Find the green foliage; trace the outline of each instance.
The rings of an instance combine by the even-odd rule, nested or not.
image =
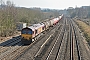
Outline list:
[[[81,18],[90,18],[90,6],[83,6],[79,8],[78,7],[74,8],[68,8],[67,11],[71,17],[72,18],[76,17]]]
[[[71,18],[73,18],[77,15],[76,14],[74,11],[71,15]]]
[[[90,18],[90,12],[89,10],[87,17]]]
[[[14,4],[9,1],[6,1],[8,2],[4,5],[3,3],[4,7],[2,6],[1,5],[0,12],[0,36],[9,36],[14,34],[16,30],[16,23],[18,22],[22,22],[27,23],[27,25],[38,23],[46,19],[50,19],[48,18],[59,16],[59,12],[56,10],[47,10],[50,12],[45,12],[43,11],[39,8],[29,8],[19,7],[15,7]]]
[[[16,12],[16,8],[14,8],[13,4],[9,1],[8,0],[6,5],[3,5],[4,7],[1,6],[0,11],[0,36],[5,36],[3,37],[9,36],[13,34],[14,34],[15,28],[16,28],[15,25]]]
[[[22,17],[24,18],[21,18],[20,22],[23,22],[28,23],[28,21],[27,17]]]

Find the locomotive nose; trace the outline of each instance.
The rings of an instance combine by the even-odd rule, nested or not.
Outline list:
[[[22,37],[25,39],[30,40],[32,37],[32,35],[22,34]]]

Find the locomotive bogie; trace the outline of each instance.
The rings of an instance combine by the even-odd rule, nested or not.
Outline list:
[[[21,43],[24,44],[28,44],[32,43],[32,39],[28,40],[27,39],[21,38]]]

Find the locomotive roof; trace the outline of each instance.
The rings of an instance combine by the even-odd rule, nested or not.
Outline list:
[[[42,23],[37,23],[39,24],[34,24],[31,26],[26,27],[29,28],[33,30],[34,32],[34,30],[44,26],[44,24]]]

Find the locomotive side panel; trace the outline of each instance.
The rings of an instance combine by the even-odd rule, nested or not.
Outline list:
[[[32,39],[39,35],[41,35],[39,34],[48,29],[49,29],[50,26],[56,25],[59,21],[60,20],[61,20],[63,16],[59,16],[59,18],[53,18],[53,19],[42,22],[43,23],[33,24],[33,25],[22,29],[21,34],[22,39],[20,40],[25,44],[30,44],[32,41]]]
[[[54,22],[53,18],[52,20],[49,21],[51,22],[50,26],[53,26]]]

